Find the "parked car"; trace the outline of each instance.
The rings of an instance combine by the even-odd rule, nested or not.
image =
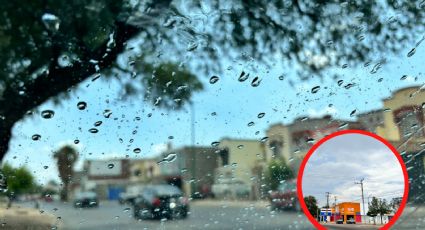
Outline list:
[[[274,210],[291,210],[300,211],[300,206],[297,198],[296,187],[296,182],[297,181],[293,180],[291,181],[287,181],[283,183],[278,186],[277,190],[271,192],[269,197],[270,199],[271,208]]]
[[[336,224],[343,224],[343,219],[338,219],[337,221],[336,219]]]
[[[355,220],[353,219],[355,218],[350,218],[345,222],[348,224],[356,224]]]
[[[77,208],[96,207],[98,207],[99,203],[97,195],[95,192],[81,192],[76,194],[74,202],[74,207]]]
[[[128,204],[133,205],[135,200],[137,196],[137,194],[125,192],[126,193],[120,193],[118,200],[119,203],[122,204]]]
[[[182,191],[178,188],[174,186],[168,185],[153,185],[145,188],[139,196],[135,199],[133,208],[134,212],[134,217],[137,219],[160,219],[164,218],[171,219],[186,218],[188,214],[189,208],[189,203],[187,198],[183,196]]]

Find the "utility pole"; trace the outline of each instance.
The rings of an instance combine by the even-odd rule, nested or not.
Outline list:
[[[326,192],[327,204],[327,208],[331,207],[329,205],[329,199],[330,193],[328,192]]]
[[[195,150],[195,143],[196,145],[195,138],[195,111],[193,102],[188,106],[190,106],[191,116],[191,157],[192,155],[191,168],[191,192],[190,197],[194,198],[193,197],[196,191],[196,185],[197,181],[196,172],[196,158],[197,158]]]
[[[355,182],[355,184],[360,184],[361,188],[362,197],[363,211],[363,215],[366,215],[365,210],[364,196],[363,185],[364,178],[363,178],[359,181],[361,182]]]
[[[334,220],[336,224],[336,209],[337,201],[337,197],[338,196],[334,195]]]

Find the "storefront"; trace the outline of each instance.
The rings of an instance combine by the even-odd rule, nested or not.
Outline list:
[[[336,205],[335,212],[335,220],[342,219],[345,224],[346,222],[346,221],[350,219],[354,219],[356,223],[361,223],[362,221],[360,209],[360,203],[356,202],[344,202]]]

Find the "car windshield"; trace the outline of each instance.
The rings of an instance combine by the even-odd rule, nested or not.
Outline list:
[[[345,225],[350,218],[363,227],[378,229],[395,220],[394,229],[423,229],[425,212],[425,69],[425,1],[365,0],[209,0],[201,1],[165,0],[3,0],[0,5],[0,225],[6,229],[314,229],[317,222],[335,226],[339,218]],[[394,149],[402,164],[391,167],[380,157],[382,152],[374,148],[362,155],[352,150],[366,145],[337,144],[334,150],[316,147],[333,134],[347,130],[369,133],[387,142],[386,148]],[[313,149],[327,153],[326,157],[306,163]],[[155,195],[175,197],[172,207]],[[301,171],[314,164],[320,165],[305,175]],[[300,180],[310,175],[312,180]]]

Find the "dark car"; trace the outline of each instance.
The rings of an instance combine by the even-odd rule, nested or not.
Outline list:
[[[178,188],[174,186],[168,185],[153,185],[145,188],[140,195],[135,199],[134,204],[134,217],[137,219],[160,219],[164,218],[171,219],[186,218],[189,210],[189,206],[188,199],[184,197],[182,191]]]
[[[355,220],[353,219],[355,218],[350,218],[345,222],[348,224],[356,224]]]
[[[343,219],[338,219],[336,222],[336,224],[343,224]]]
[[[297,198],[296,187],[296,181],[292,180],[293,181],[287,181],[284,183],[280,184],[277,190],[271,192],[269,199],[270,197],[271,208],[274,210],[293,210],[298,211],[300,210],[300,206]]]
[[[96,193],[92,192],[79,192],[81,193],[77,193],[74,202],[74,207],[77,208],[98,207],[99,203],[98,198]]]

